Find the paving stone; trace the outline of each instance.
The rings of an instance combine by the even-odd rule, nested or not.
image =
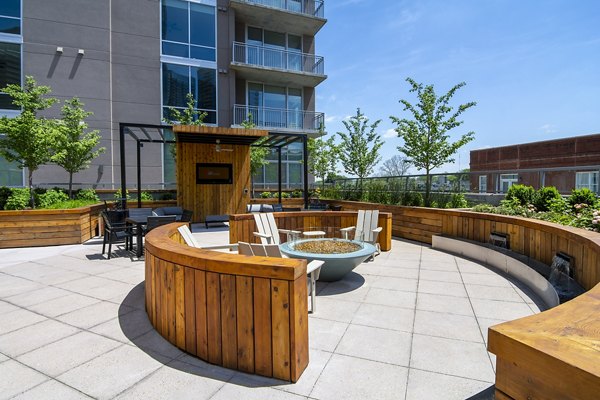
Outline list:
[[[488,340],[488,330],[490,326],[496,325],[507,321],[504,320],[494,319],[478,317],[477,320],[478,323],[483,337],[486,344],[487,346]]]
[[[99,400],[110,399],[132,386],[165,364],[169,360],[157,355],[150,355],[131,346],[123,345],[117,349],[102,355],[59,376],[57,379]]]
[[[215,378],[213,373],[209,370],[178,361],[174,361],[166,366],[162,367],[118,396],[117,399],[145,399],[149,400],[154,399],[160,400],[165,399],[190,399],[201,400],[211,398],[225,383],[229,376],[225,375],[219,380]]]
[[[418,279],[418,274],[419,272],[417,264],[411,264],[414,268],[399,268],[387,266],[373,265],[368,265],[363,264],[355,269],[355,272],[362,274],[368,275],[372,275],[394,277],[414,279]]]
[[[341,339],[349,324],[345,323],[317,318],[309,317],[309,347],[326,351],[333,352]]]
[[[315,317],[336,321],[349,323],[352,319],[356,311],[359,307],[361,303],[349,301],[344,301],[326,297],[322,297],[317,299],[318,308]]]
[[[300,378],[296,383],[282,384],[279,382],[275,388],[278,389],[304,396],[308,396],[312,391],[317,380],[322,373],[329,360],[330,360],[333,354],[331,353],[314,349],[311,349],[309,356],[310,361],[308,366],[305,370]],[[231,383],[237,383],[233,379]]]
[[[360,307],[356,313],[352,321],[352,324],[364,325],[368,326],[408,332],[412,332],[414,316],[414,310],[403,308],[364,303]]]
[[[244,399],[245,400],[297,400],[305,398],[282,390],[278,390],[268,387],[248,387],[227,383],[210,399],[219,400]]]
[[[424,280],[446,282],[458,283],[462,284],[461,274],[457,271],[455,272],[453,271],[443,271],[422,269],[420,271],[419,280]]]
[[[394,277],[377,276],[370,285],[371,287],[383,289],[394,290],[417,292],[417,279],[402,278]]]
[[[366,303],[384,305],[395,307],[414,308],[416,301],[416,293],[414,292],[399,291],[375,288],[371,288],[365,300]]]
[[[87,291],[87,295],[98,298],[104,300],[111,300],[118,296],[127,295],[131,291],[134,286],[130,284],[109,280],[110,282],[100,287],[93,288]]]
[[[56,285],[61,288],[68,290],[72,292],[83,294],[90,296],[89,292],[93,289],[97,288],[101,288],[115,282],[108,279],[95,276],[86,276],[80,279],[74,280]]]
[[[458,270],[455,261],[451,260],[441,259],[429,259],[423,258],[420,263],[420,269],[431,270],[436,271],[457,272]]]
[[[60,340],[25,354],[16,359],[31,367],[43,372],[48,375],[55,377],[69,370],[119,346],[122,343],[87,332],[81,332],[71,336]]]
[[[5,361],[9,360],[9,357],[8,357],[2,353],[0,353],[0,363],[4,362]]]
[[[4,301],[0,300],[0,315],[21,309],[19,307]],[[0,278],[1,280],[1,276]]]
[[[357,400],[371,399],[386,400],[397,400],[404,399],[408,369],[404,367],[355,358],[342,355],[334,354],[323,371],[309,397],[319,399],[334,399]]]
[[[6,298],[8,299],[6,300],[21,307],[26,307],[41,303],[71,294],[71,292],[58,288],[50,286],[29,292],[20,294]]]
[[[3,314],[1,318],[0,329],[0,335],[2,335],[42,321],[47,319],[45,317],[35,313],[29,311],[24,309],[19,309]]]
[[[317,300],[317,308],[321,297],[335,297],[335,299],[340,300],[356,301],[358,302],[363,301],[369,291],[369,287],[366,283],[363,277],[355,273],[350,273],[342,280],[329,283],[326,288],[319,292],[319,297]]]
[[[12,296],[33,291],[43,288],[45,286],[36,282],[2,273],[0,273],[0,299],[5,299]]]
[[[423,370],[489,382],[493,382],[495,378],[490,361],[484,344],[443,338],[420,335],[415,333],[413,336],[413,341],[411,359],[411,367]]]
[[[87,329],[91,327],[110,320],[114,318],[125,314],[134,310],[135,309],[125,306],[120,306],[110,302],[103,301],[91,305],[57,317],[59,320],[83,329]]]
[[[12,400],[37,400],[41,399],[50,400],[70,400],[91,399],[90,397],[66,385],[55,380],[49,380],[11,399]]]
[[[472,316],[466,316],[454,314],[450,314],[427,311],[417,310],[415,316],[414,332],[421,334],[441,337],[482,343],[483,339],[476,319]]]
[[[411,369],[409,373],[407,393],[406,400],[430,400],[434,399],[457,400],[463,400],[479,393],[490,387],[490,383],[447,375],[413,369]]]
[[[468,298],[443,295],[426,293],[418,293],[417,298],[417,304],[416,308],[419,310],[433,311],[438,312],[449,313],[461,315],[474,316],[474,313],[470,302]]]
[[[471,302],[473,306],[476,317],[480,317],[505,320],[507,321],[534,314],[533,312],[526,303],[505,302],[493,300],[478,299],[472,298]]]
[[[426,293],[459,297],[467,297],[467,293],[465,289],[463,284],[457,283],[439,282],[435,281],[419,280],[418,293]]]
[[[163,338],[156,330],[153,329],[133,340],[134,346],[147,352],[154,352],[168,358],[174,359],[182,355],[182,351]]]
[[[484,299],[505,301],[524,302],[524,301],[514,289],[513,287],[509,286],[491,286],[470,284],[466,284],[465,287],[470,298]]]
[[[461,273],[462,277],[465,284],[474,284],[491,286],[510,287],[512,286],[510,281],[502,275],[496,274],[483,274]]]
[[[133,311],[121,316],[102,323],[91,328],[90,331],[119,341],[123,343],[130,343],[137,338],[153,329],[154,329],[151,324],[145,311],[139,310],[135,310]]]
[[[15,357],[22,354],[76,333],[80,330],[76,328],[53,320],[47,319],[43,321],[0,336],[0,351],[14,358]]]
[[[0,364],[0,392],[0,399],[8,399],[33,387],[47,380],[48,378],[42,374],[13,360],[9,360]]]
[[[32,310],[49,317],[55,317],[99,302],[97,299],[79,294],[74,293],[72,294],[55,299],[29,307]]]
[[[405,366],[409,365],[411,342],[411,334],[409,333],[378,328],[356,325],[351,324],[337,347],[335,353],[341,354],[398,365]]]
[[[131,268],[127,268],[123,269],[119,269],[111,271],[106,272],[98,275],[97,276],[113,280],[120,281],[124,283],[136,285],[144,280],[144,273],[143,269]]]

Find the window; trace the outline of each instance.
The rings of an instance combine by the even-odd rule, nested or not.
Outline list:
[[[504,174],[500,175],[500,189],[499,187],[500,192],[505,193],[507,192],[510,187],[518,182],[518,174]]]
[[[487,191],[487,175],[481,175],[483,176],[479,176],[479,193],[486,193]]]
[[[2,88],[9,84],[21,84],[21,44],[7,43],[0,42],[0,88]],[[0,93],[0,109],[9,110],[18,110],[19,108],[13,104],[8,94]]]
[[[592,171],[588,172],[576,172],[576,189],[587,188],[596,193],[598,193],[598,189],[599,173],[598,171]]]
[[[2,0],[0,3],[0,33],[6,34],[17,35],[21,35],[21,0]]]
[[[216,124],[217,120],[216,79],[216,71],[212,69],[183,65],[164,63],[162,65],[162,87],[163,115],[167,118],[171,118],[168,111],[169,107],[180,109],[186,108],[186,95],[191,92],[196,100],[195,108],[201,111],[208,112],[204,122],[208,124]]]
[[[162,54],[172,56],[210,61],[216,61],[216,19],[214,1],[204,0],[203,3],[213,3],[205,4],[181,0],[162,0]]]
[[[6,161],[3,157],[0,157],[0,186],[18,187],[22,187],[24,181],[23,170],[19,168],[16,162],[10,162]]]
[[[302,153],[303,151],[301,143],[293,143],[282,149],[282,185],[284,189],[298,189],[303,187],[303,176]],[[255,188],[260,189],[264,189],[275,190],[278,185],[278,158],[276,149],[271,149],[270,153],[266,156],[269,163],[262,168],[253,176]]]

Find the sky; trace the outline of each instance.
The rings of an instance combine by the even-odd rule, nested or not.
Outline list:
[[[325,2],[325,15],[328,22],[316,36],[316,53],[325,57],[327,80],[317,87],[317,110],[326,113],[326,129],[328,136],[345,130],[341,120],[355,114],[358,106],[371,122],[381,119],[378,131],[386,141],[382,151],[382,162],[399,153],[397,147],[403,143],[397,136],[389,116],[406,117],[399,99],[415,101],[414,93],[409,93],[408,76],[425,85],[433,84],[438,95],[445,94],[453,85],[464,81],[467,85],[457,92],[450,103],[455,106],[474,100],[478,104],[461,115],[465,123],[449,133],[452,141],[468,131],[475,131],[475,139],[460,150],[454,164],[445,165],[435,172],[454,172],[468,167],[470,150],[575,136],[600,133],[600,0],[330,0]]]

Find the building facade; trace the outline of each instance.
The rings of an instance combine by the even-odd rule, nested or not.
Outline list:
[[[323,58],[315,55],[315,36],[325,22],[323,0],[3,0],[0,4],[0,86],[22,82],[29,74],[42,84],[51,86],[55,97],[62,101],[77,96],[94,115],[88,121],[91,129],[101,130],[101,145],[108,150],[94,161],[89,169],[75,175],[76,187],[116,188],[120,185],[119,123],[161,124],[163,118],[169,118],[169,108],[185,108],[187,94],[192,93],[196,101],[195,107],[206,114],[204,121],[209,126],[236,127],[249,119],[259,128],[272,131],[316,135],[324,121],[324,115],[315,109],[315,87],[325,79]],[[175,177],[171,152],[158,143],[144,146],[142,161],[142,181],[145,188],[160,188],[173,186]],[[301,164],[297,156],[302,149],[291,145],[284,153],[284,188],[302,187]],[[45,166],[34,174],[34,184],[52,185],[67,182],[67,174],[55,166]],[[0,159],[0,185],[22,186],[23,172]],[[258,187],[277,181],[276,166],[267,165],[257,178]],[[0,114],[7,115],[18,113],[0,93]],[[134,177],[136,157],[128,157],[127,174]],[[48,114],[58,116],[60,107],[55,106]]]
[[[482,193],[505,193],[512,184],[519,184],[530,185],[537,189],[546,186],[555,186],[562,194],[569,194],[572,189],[587,188],[599,194],[600,162],[600,134],[590,135],[478,150],[470,151],[471,191]]]

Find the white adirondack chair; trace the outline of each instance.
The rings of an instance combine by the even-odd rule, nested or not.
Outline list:
[[[359,210],[358,213],[357,222],[356,226],[349,227],[341,229],[342,234],[345,239],[350,240],[351,232],[354,231],[354,240],[361,240],[375,246],[377,256],[382,252],[379,244],[377,241],[379,233],[382,231],[382,227],[377,227],[378,224],[379,210]]]
[[[299,236],[302,232],[293,230],[278,229],[273,213],[253,213],[258,232],[254,232],[254,235],[260,238],[261,244],[265,245],[270,244],[275,244],[277,245],[281,243],[280,238],[280,233],[287,234],[287,241],[293,240],[293,238]]]
[[[280,251],[279,246],[275,244],[251,244],[243,242],[238,242],[238,248],[239,254],[253,256],[261,256],[282,258],[286,258]],[[309,291],[311,298],[311,307],[309,311],[312,313],[316,312],[316,281],[318,280],[321,268],[325,261],[318,260],[314,260],[307,264],[307,282]]]
[[[179,227],[178,226],[178,230],[185,242],[188,246],[202,249],[209,250],[229,249],[230,251],[234,251],[238,249],[238,244],[217,245],[205,246],[201,246],[192,233],[187,225],[183,225]]]

